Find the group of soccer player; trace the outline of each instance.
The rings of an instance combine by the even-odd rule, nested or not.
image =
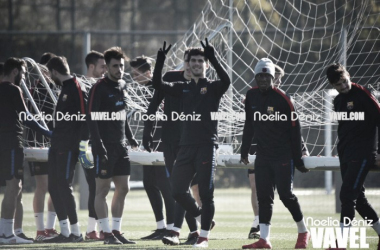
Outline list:
[[[30,163],[31,170],[40,186],[35,195],[34,207],[37,230],[36,241],[51,243],[80,242],[84,240],[103,240],[105,244],[137,244],[123,236],[121,229],[125,198],[129,190],[130,164],[126,141],[133,149],[139,146],[126,119],[97,121],[91,116],[91,112],[106,112],[110,116],[127,117],[128,89],[123,77],[127,58],[120,47],[113,47],[102,53],[92,51],[86,56],[87,78],[90,88],[79,78],[71,74],[65,57],[45,53],[45,64],[53,84],[59,86],[60,90],[56,105],[49,110],[70,115],[85,114],[87,122],[76,120],[57,120],[47,128],[43,128],[33,119],[19,120],[19,112],[29,112],[19,86],[25,77],[26,63],[19,58],[9,58],[4,65],[4,76],[0,84],[0,165],[2,185],[6,185],[1,211],[0,232],[0,242],[5,244],[32,243],[22,232],[22,210],[21,195],[23,172],[22,123],[45,137],[51,138],[47,164]],[[165,166],[143,166],[143,183],[156,219],[157,229],[142,240],[159,240],[168,245],[180,245],[179,235],[185,217],[191,233],[184,244],[202,248],[208,247],[210,232],[215,227],[214,184],[218,143],[217,122],[211,119],[211,112],[218,111],[221,98],[230,86],[230,78],[217,59],[214,48],[206,39],[201,48],[189,48],[184,53],[184,69],[180,71],[168,71],[162,77],[166,56],[172,46],[165,43],[158,51],[154,71],[150,57],[141,56],[130,61],[134,81],[155,92],[150,99],[147,114],[155,114],[164,99],[163,109],[169,120],[161,123],[162,129],[159,134],[153,121],[145,121],[142,142],[146,151],[160,150],[164,154]],[[281,200],[288,209],[297,225],[298,233],[295,249],[307,248],[310,237],[299,202],[293,191],[294,168],[304,173],[310,171],[304,165],[302,158],[309,155],[301,135],[300,120],[274,121],[254,120],[254,113],[270,115],[278,112],[289,117],[296,111],[292,98],[279,88],[284,71],[267,58],[263,58],[254,66],[256,86],[248,91],[244,102],[246,115],[241,150],[241,163],[249,164],[249,153],[256,154],[255,169],[248,172],[252,190],[252,205],[255,216],[249,235],[249,239],[258,238],[257,242],[243,246],[243,249],[257,249],[272,248],[270,241],[270,225],[273,211],[274,191],[276,187]],[[366,88],[351,82],[348,71],[340,64],[332,64],[326,70],[328,80],[339,93],[334,102],[335,112],[365,112],[365,121],[339,121],[338,135],[339,139],[338,150],[343,181],[340,197],[342,202],[341,225],[343,230],[343,218],[354,218],[356,209],[362,217],[373,221],[373,228],[380,236],[380,225],[378,216],[366,199],[363,183],[370,169],[379,163],[380,138],[376,141],[376,129],[380,127],[380,106],[377,100]],[[88,205],[89,215],[85,238],[80,233],[72,184],[76,164],[78,160],[84,169],[89,189]],[[186,120],[181,122],[172,120],[172,112],[201,115],[201,121]],[[48,207],[49,213],[47,227],[43,222],[43,205],[47,189],[53,202]],[[106,198],[110,190],[111,180],[116,185],[111,205],[112,225],[110,225]],[[220,79],[214,80],[206,79],[206,72],[211,64]],[[54,229],[55,215],[59,218],[60,234]],[[90,140],[93,162],[87,152]],[[162,197],[166,208],[166,222],[164,218]],[[161,147],[155,145],[154,140],[162,140]],[[343,249],[336,245],[331,249]],[[255,148],[250,148],[254,140]]]

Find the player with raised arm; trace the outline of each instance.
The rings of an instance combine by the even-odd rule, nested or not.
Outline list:
[[[181,102],[180,98],[174,97],[169,95],[165,95],[157,89],[148,107],[147,115],[155,114],[159,106],[164,99],[164,113],[168,119],[167,121],[163,121],[162,126],[162,132],[161,139],[163,143],[163,150],[166,168],[169,174],[172,172],[173,166],[178,153],[180,136],[180,121],[174,121],[171,114],[175,113],[179,114],[181,111]],[[165,244],[172,245],[176,245],[180,244],[179,235],[183,222],[184,217],[186,216],[186,220],[188,224],[190,231],[187,241],[182,244],[187,245],[192,245],[196,243],[199,234],[196,219],[187,212],[185,216],[185,210],[176,202],[174,216],[175,214],[174,222],[174,226],[171,230],[177,233],[170,232],[162,239]],[[191,81],[191,71],[189,67],[188,56],[191,49],[190,48],[185,50],[184,55],[184,70],[180,71],[172,71],[166,72],[162,79],[166,82]],[[143,145],[145,149],[150,152],[152,147],[153,139],[152,133],[153,127],[153,121],[144,121]],[[150,237],[154,237],[159,232],[155,231]],[[195,177],[191,185],[194,186]]]
[[[25,79],[26,67],[26,62],[21,59],[12,57],[7,59],[4,65],[4,76],[0,84],[0,153],[0,174],[2,181],[5,181],[6,187],[1,207],[0,238],[0,243],[11,244],[24,244],[33,243],[33,241],[16,236],[14,230],[16,205],[21,204],[21,199],[23,171],[23,162],[24,158],[22,142],[23,133],[22,122],[29,127],[46,136],[51,137],[51,132],[41,127],[29,113],[24,101],[21,90],[19,86],[21,81]],[[19,221],[22,217],[22,206],[18,206],[19,210],[17,214]],[[19,226],[21,229],[21,221]]]
[[[51,239],[43,240],[47,243],[57,243],[80,242],[84,240],[80,231],[76,207],[75,199],[73,195],[72,183],[74,175],[76,163],[78,162],[79,148],[79,144],[81,140],[88,140],[89,135],[86,123],[78,114],[84,115],[87,101],[87,94],[84,84],[70,74],[70,70],[65,57],[57,56],[48,61],[47,66],[52,80],[58,85],[62,87],[55,109],[54,116],[54,128],[48,160],[49,164],[48,183],[48,189],[54,204],[59,222],[61,231],[59,235]],[[65,118],[61,118],[64,114]]]
[[[163,48],[158,51],[156,65],[153,76],[153,84],[155,88],[163,91],[167,94],[182,98],[183,109],[182,110],[188,119],[184,119],[181,132],[180,147],[172,172],[171,180],[172,184],[173,196],[180,205],[189,213],[194,217],[201,222],[201,230],[197,242],[192,246],[197,247],[208,247],[208,242],[210,231],[214,225],[213,218],[215,211],[213,196],[214,190],[214,180],[216,165],[216,151],[218,143],[217,128],[217,121],[212,121],[210,112],[214,112],[218,111],[221,98],[228,88],[231,82],[226,71],[221,66],[215,56],[215,52],[213,46],[209,45],[207,38],[205,45],[201,42],[203,49],[194,49],[189,52],[189,63],[192,74],[192,80],[183,82],[171,83],[162,82],[162,70],[166,56],[171,46],[167,50],[165,41]],[[199,207],[189,191],[190,183],[196,173],[199,187],[199,192],[202,202],[202,208]],[[209,61],[213,65],[220,79],[215,81],[205,78],[206,70],[209,66]]]
[[[354,219],[356,210],[364,220],[372,221],[372,227],[379,236],[379,244],[377,249],[380,249],[380,224],[378,215],[368,201],[365,195],[365,191],[364,182],[369,171],[376,163],[379,164],[380,158],[380,104],[367,88],[355,83],[352,83],[348,72],[344,66],[338,63],[335,63],[328,66],[326,70],[327,79],[335,90],[339,93],[335,98],[333,102],[335,112],[346,112],[348,117],[355,112],[364,112],[364,120],[339,120],[338,133],[339,140],[337,149],[340,162],[340,168],[342,179],[342,184],[340,193],[341,207],[340,225],[343,231],[344,224]],[[376,130],[378,131],[376,139]]]
[[[96,172],[96,185],[95,208],[100,228],[104,234],[104,244],[135,244],[135,242],[129,240],[124,237],[121,232],[121,224],[125,201],[125,198],[129,190],[130,168],[130,164],[126,140],[127,138],[132,147],[138,147],[138,143],[133,136],[129,125],[126,119],[127,100],[126,91],[126,84],[123,78],[126,57],[120,47],[112,47],[104,52],[104,56],[108,73],[107,76],[101,79],[91,88],[87,116],[88,125],[90,130],[92,142],[92,150]],[[111,205],[112,217],[112,231],[110,227],[108,216],[108,207],[106,201],[106,197],[110,189],[111,180],[115,185],[115,190]],[[91,116],[99,113],[96,112],[103,112],[109,115],[109,117],[118,117],[121,119],[107,120],[97,120]]]
[[[96,226],[98,218],[95,211],[95,204],[96,184],[95,180],[96,172],[93,163],[88,164],[87,157],[88,141],[81,141],[80,145],[81,145],[79,161],[83,168],[88,186],[89,190],[88,203],[88,217],[87,228],[85,238],[87,240],[103,240],[104,236],[102,232],[96,232]],[[87,55],[85,59],[87,70],[86,79],[90,81],[91,85],[95,83],[97,79],[102,77],[106,71],[106,66],[103,54],[99,52],[91,50]]]
[[[241,150],[241,161],[245,164],[249,164],[248,154],[253,138],[257,140],[257,148],[255,164],[255,177],[259,207],[259,215],[260,237],[259,241],[248,245],[244,245],[242,249],[247,249],[251,248],[255,249],[272,248],[271,244],[269,240],[270,234],[270,223],[273,211],[274,189],[277,188],[281,200],[288,209],[297,225],[298,231],[298,236],[295,248],[306,248],[310,235],[306,227],[302,213],[297,198],[292,192],[294,170],[294,166],[303,173],[310,171],[304,165],[302,159],[302,152],[301,131],[300,122],[291,120],[291,112],[295,111],[294,105],[291,99],[281,90],[273,86],[273,81],[275,77],[275,67],[271,60],[267,58],[263,58],[257,64],[255,68],[255,79],[258,86],[249,90],[246,95],[245,104],[246,119],[243,132],[243,136]],[[287,121],[260,121],[260,115],[273,115],[275,111],[287,116]]]
[[[171,194],[171,188],[168,173],[165,166],[143,165],[143,184],[153,210],[157,225],[157,229],[151,234],[140,239],[160,240],[165,236],[168,230],[172,230],[174,222],[174,214],[175,201]],[[152,76],[152,63],[151,59],[144,56],[140,56],[130,61],[130,65],[132,69],[132,74],[133,80],[137,82],[140,85],[144,86],[154,93],[153,97],[144,96],[149,102],[153,98],[157,98],[158,91],[154,91],[151,80]],[[160,144],[152,146],[158,151],[162,151],[162,147],[160,142],[161,132],[161,121],[155,121],[154,137]],[[163,203],[164,200],[166,213],[166,224],[165,221],[163,211]]]

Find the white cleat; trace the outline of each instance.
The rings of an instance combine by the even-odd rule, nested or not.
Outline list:
[[[19,237],[13,234],[14,235],[11,235],[7,237],[2,237],[2,243],[5,244],[32,244],[33,242],[33,240],[27,240]]]
[[[198,237],[198,238],[197,242],[192,246],[195,248],[208,248],[208,239],[203,237]]]

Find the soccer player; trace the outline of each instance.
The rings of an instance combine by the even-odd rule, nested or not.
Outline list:
[[[73,195],[72,184],[76,163],[78,162],[79,148],[79,144],[81,140],[88,140],[89,136],[87,127],[82,115],[85,115],[85,110],[87,98],[87,93],[83,84],[77,78],[70,75],[70,70],[66,58],[60,57],[54,57],[48,61],[47,66],[52,80],[58,85],[62,87],[55,109],[54,122],[54,127],[48,159],[49,166],[48,177],[48,189],[54,204],[59,222],[61,231],[59,235],[51,239],[44,240],[44,242],[53,243],[82,242],[83,238],[80,232],[79,224],[76,209],[75,199]]]
[[[107,76],[99,80],[90,90],[90,96],[87,114],[88,125],[90,130],[92,142],[92,150],[96,172],[96,186],[95,209],[99,225],[104,234],[104,244],[134,244],[136,243],[123,237],[121,233],[121,224],[124,206],[125,198],[129,190],[130,168],[130,164],[126,142],[126,137],[133,148],[138,146],[138,143],[133,136],[129,125],[126,119],[127,100],[126,99],[126,84],[123,78],[126,57],[120,47],[112,47],[104,52],[104,56],[108,73]],[[110,189],[111,180],[115,185],[115,190],[111,205],[112,217],[112,231],[110,227],[108,217],[108,207],[106,201],[106,197]],[[100,114],[95,112],[101,112],[112,117],[118,117],[121,119],[107,120],[95,120],[92,115]]]
[[[88,210],[89,212],[88,217],[87,228],[85,238],[87,240],[103,240],[104,236],[102,232],[96,232],[96,226],[98,218],[95,211],[95,204],[96,184],[95,179],[96,173],[96,169],[92,166],[94,165],[88,166],[81,161],[80,162],[84,171],[87,183],[89,188],[88,205]],[[85,61],[87,68],[87,72],[86,77],[91,83],[95,83],[97,79],[103,77],[106,70],[106,66],[103,54],[99,52],[95,51],[91,51],[86,55]],[[88,141],[81,142],[87,151]]]
[[[327,66],[326,72],[327,78],[333,88],[337,90],[339,94],[334,98],[334,108],[335,112],[346,112],[348,117],[355,112],[363,112],[365,116],[363,120],[339,120],[338,133],[339,142],[337,147],[340,163],[340,168],[342,179],[342,184],[340,193],[341,207],[342,207],[340,219],[342,230],[344,226],[343,223],[354,219],[355,215],[355,210],[366,220],[371,220],[373,224],[373,228],[379,236],[379,241],[378,250],[380,247],[380,225],[379,218],[376,212],[370,204],[365,196],[364,182],[370,168],[374,167],[376,159],[380,159],[380,104],[367,88],[351,82],[350,75],[344,66],[338,63]],[[378,136],[376,139],[376,130],[378,130]]]
[[[241,161],[245,164],[249,164],[248,155],[253,136],[257,142],[257,148],[255,164],[255,178],[259,208],[259,215],[260,237],[259,241],[249,245],[244,245],[242,249],[255,248],[259,249],[272,247],[269,240],[270,232],[270,225],[273,209],[274,189],[277,187],[280,198],[291,214],[298,227],[298,238],[295,248],[306,248],[310,235],[306,227],[297,197],[292,193],[294,166],[302,172],[308,172],[309,170],[305,168],[302,160],[301,131],[299,120],[291,121],[291,112],[295,111],[292,101],[283,91],[273,86],[273,82],[275,77],[275,67],[271,60],[267,58],[263,58],[257,64],[255,68],[255,78],[258,87],[253,88],[248,91],[246,96],[245,103],[246,120],[244,126],[241,153]],[[259,116],[266,115],[272,115],[276,112],[286,115],[288,121],[261,121]]]
[[[201,230],[197,242],[192,246],[197,247],[207,247],[210,231],[214,225],[213,218],[215,211],[213,196],[214,190],[214,181],[216,162],[216,151],[218,143],[217,128],[217,121],[212,121],[210,112],[214,112],[218,111],[220,100],[229,87],[230,80],[226,72],[219,63],[215,56],[215,52],[213,46],[209,45],[206,38],[206,45],[201,42],[203,49],[195,49],[191,50],[188,56],[189,60],[189,65],[192,72],[192,81],[177,82],[176,84],[162,82],[162,70],[166,55],[170,48],[166,49],[166,41],[163,48],[158,51],[156,64],[153,76],[153,84],[155,88],[163,91],[167,94],[182,98],[183,111],[187,118],[183,120],[180,143],[180,148],[172,172],[171,182],[172,184],[173,196],[178,203],[189,213],[194,217],[201,221]],[[189,186],[196,172],[199,188],[199,192],[202,202],[202,208],[199,207],[189,192]],[[206,71],[209,66],[210,61],[221,80],[213,81],[206,78]]]
[[[5,181],[6,187],[1,207],[1,215],[0,236],[1,234],[0,242],[7,244],[22,244],[33,243],[33,241],[16,236],[14,232],[16,204],[18,211],[16,215],[21,229],[22,208],[21,199],[23,170],[23,162],[24,158],[22,142],[23,129],[21,123],[24,119],[24,124],[50,138],[51,132],[41,127],[32,117],[28,116],[28,120],[24,118],[29,113],[24,101],[21,90],[19,86],[21,81],[25,79],[26,67],[26,63],[21,59],[12,57],[7,59],[4,65],[4,76],[0,84],[0,142],[0,175],[3,182]]]
[[[29,162],[30,174],[35,177],[36,185],[33,201],[33,208],[35,221],[37,229],[35,240],[38,241],[42,241],[51,237],[59,235],[55,229],[56,213],[50,195],[47,203],[48,207],[46,229],[44,225],[44,210],[45,196],[48,190],[48,162]],[[42,86],[41,80],[37,80],[35,86],[30,91],[34,100],[41,110],[40,111],[46,114],[52,115],[54,111],[54,104],[47,92],[45,86]],[[44,65],[52,58],[56,56],[54,53],[46,52],[40,58],[39,64]],[[36,142],[43,143],[45,138],[37,135],[35,138]],[[46,123],[49,129],[53,131],[53,122],[51,121]]]
[[[142,239],[161,240],[166,234],[168,230],[172,230],[174,222],[174,213],[175,201],[171,194],[171,190],[169,178],[167,170],[165,166],[143,165],[143,184],[153,210],[156,219],[157,229],[151,234],[142,238]],[[138,83],[148,88],[152,91],[154,91],[151,80],[152,76],[152,63],[150,59],[144,56],[142,56],[130,61],[130,65],[132,69],[132,78]],[[161,126],[161,122],[157,121],[154,135],[159,142],[161,133],[161,129],[156,128]],[[164,200],[166,213],[166,224],[165,222],[163,212],[163,204],[162,199]],[[155,91],[153,98],[157,97],[158,91]],[[155,147],[157,151],[161,151],[162,150]],[[152,98],[147,98],[149,102]]]
[[[181,111],[181,99],[169,95],[165,95],[157,89],[148,107],[147,115],[155,114],[159,106],[165,98],[164,113],[168,119],[167,121],[163,121],[162,126],[162,132],[161,139],[163,143],[163,150],[165,161],[165,166],[170,176],[178,152],[180,136],[180,121],[172,121],[172,113],[177,113],[178,115]],[[171,230],[177,233],[170,232],[166,235],[160,236],[165,244],[172,245],[177,245],[180,243],[179,236],[185,214],[185,210],[177,203],[175,204],[174,221],[174,226]],[[191,73],[188,61],[188,56],[190,49],[186,49],[184,53],[184,71],[170,71],[165,73],[163,80],[167,82],[187,81],[191,81]],[[183,243],[186,245],[194,245],[199,235],[196,219],[187,212],[186,218],[190,231],[187,241]],[[152,133],[153,127],[153,121],[144,121],[144,129],[143,144],[146,150],[150,152],[153,139]],[[159,233],[158,229],[148,237],[156,238]]]

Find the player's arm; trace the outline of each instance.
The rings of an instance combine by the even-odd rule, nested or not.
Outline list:
[[[21,89],[17,86],[15,90],[12,94],[12,104],[16,111],[20,114],[20,112],[24,112],[26,116],[19,116],[21,117],[25,117],[25,118],[22,122],[31,129],[45,136],[50,138],[52,136],[52,132],[45,128],[40,125],[29,112],[25,104],[22,94]]]
[[[154,69],[152,81],[153,86],[156,90],[160,90],[164,92],[166,94],[177,97],[181,97],[183,92],[183,86],[182,82],[174,83],[163,82],[162,79],[162,71],[166,57],[166,55],[170,49],[171,45],[166,49],[166,42],[164,42],[163,48],[160,48],[157,54],[156,64]]]
[[[139,146],[139,145],[137,141],[134,137],[132,133],[132,131],[128,122],[128,120],[126,120],[125,125],[125,134],[128,141],[132,148],[135,148]]]
[[[152,130],[153,132],[154,121],[147,119],[148,120],[144,121],[143,140],[142,142],[145,149],[150,153],[153,147],[153,137]],[[147,114],[148,116],[153,114],[154,115],[165,96],[163,92],[159,90],[155,90],[154,94],[150,102],[147,110]]]
[[[246,117],[243,132],[241,150],[241,162],[245,164],[246,166],[249,162],[248,157],[248,155],[252,142],[252,140],[254,136],[253,117],[253,113],[251,108],[251,104],[249,102],[248,93],[247,93],[245,101],[245,111]]]
[[[289,119],[291,124],[291,139],[292,155],[294,162],[295,167],[300,171],[300,172],[305,173],[309,171],[304,165],[304,163],[302,159],[302,144],[301,127],[299,119],[293,120],[294,119]],[[296,112],[295,106],[293,100],[290,98],[291,103],[289,104],[290,110],[288,117],[292,117],[290,112]]]
[[[214,83],[218,85],[217,90],[218,96],[222,96],[228,89],[231,83],[231,81],[227,73],[217,60],[215,56],[215,51],[213,46],[208,44],[208,40],[206,37],[205,42],[205,46],[201,40],[201,44],[204,49],[204,52],[205,56],[210,62],[213,66],[220,80],[220,81]]]

